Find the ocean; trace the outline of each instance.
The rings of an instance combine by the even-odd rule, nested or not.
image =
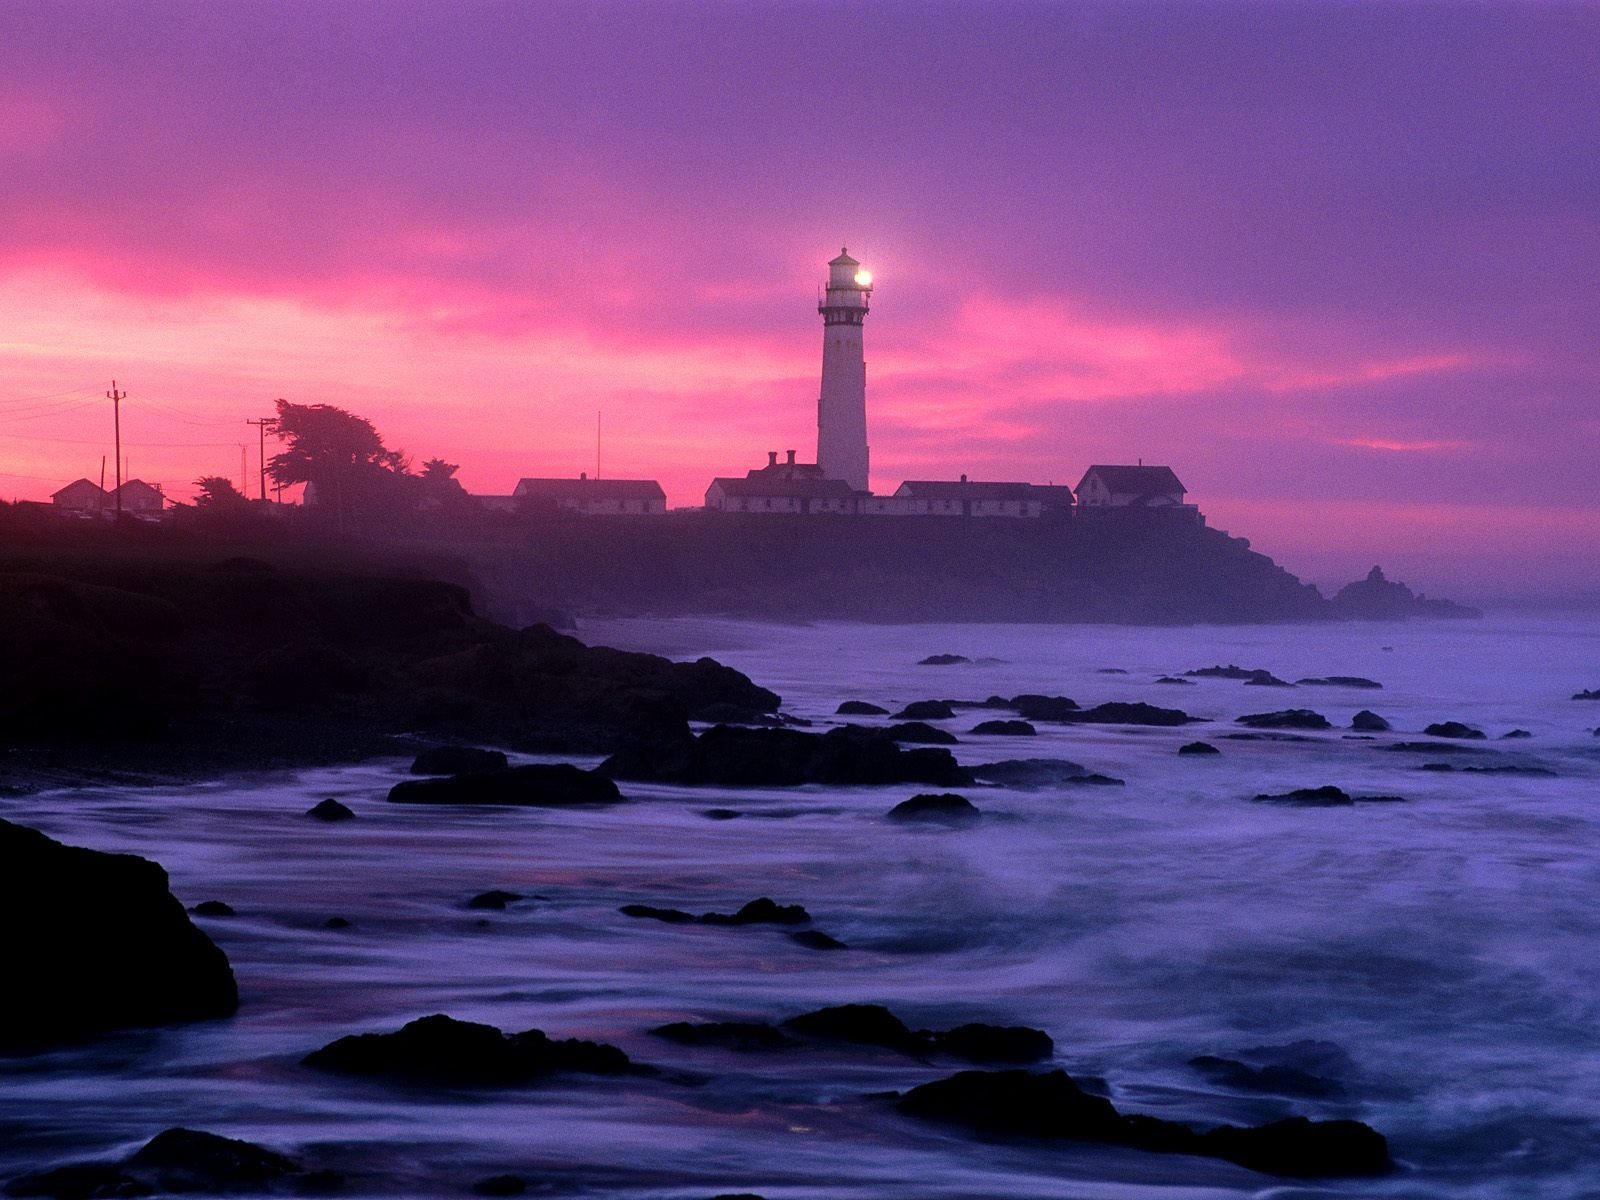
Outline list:
[[[962,788],[984,816],[965,827],[907,827],[884,814],[923,787],[696,788],[623,782],[630,803],[604,809],[437,808],[385,803],[407,759],[140,790],[87,788],[0,799],[0,815],[69,842],[158,860],[184,904],[223,899],[237,915],[197,919],[232,960],[243,1002],[235,1019],[129,1033],[0,1063],[0,1179],[61,1162],[116,1158],[177,1124],[243,1138],[350,1176],[342,1196],[463,1196],[483,1176],[519,1174],[533,1196],[684,1200],[747,1192],[773,1200],[988,1200],[1359,1196],[1511,1198],[1600,1196],[1600,704],[1568,698],[1600,683],[1600,621],[1494,615],[1481,621],[1252,627],[768,624],[701,619],[586,621],[583,640],[686,658],[710,655],[783,695],[785,712],[825,729],[848,698],[896,709],[913,700],[1036,693],[1177,707],[1204,721],[1181,727],[1038,724],[1034,738],[970,734],[977,721],[1010,714],[964,708],[946,722],[963,765],[1023,758],[1068,759],[1119,784]],[[1299,1115],[1363,1120],[1387,1135],[1398,1170],[1375,1181],[1289,1182],[1216,1160],[978,1137],[897,1114],[885,1097],[965,1065],[858,1046],[757,1053],[681,1046],[647,1032],[668,1021],[772,1021],[846,1001],[886,1004],[915,1029],[978,1021],[1039,1027],[1055,1040],[1054,1064],[1104,1090],[1120,1109],[1206,1126]],[[328,1075],[300,1065],[303,1055],[346,1033],[386,1031],[430,1013],[613,1043],[662,1072],[653,1078],[569,1078],[499,1090],[425,1090]],[[759,896],[801,906],[847,950],[810,950],[776,928],[670,925],[620,914],[627,903],[726,913]],[[1159,684],[1158,677],[1229,663],[1283,677],[1366,676],[1382,689],[1308,685],[1286,690],[1215,678]],[[1326,1087],[1266,1091],[1194,1065],[1204,1055],[1253,1066],[1298,1061]],[[1237,716],[1287,708],[1315,709],[1333,729],[1251,736]],[[1327,785],[1387,801],[1309,808],[1255,801],[1254,796]],[[1451,719],[1482,729],[1485,741],[1426,739],[1423,727]],[[327,795],[352,807],[357,819],[324,826],[303,813]],[[498,887],[525,897],[499,912],[467,908],[471,896]],[[1361,736],[1348,727],[1361,708],[1383,715],[1395,731]],[[1217,756],[1178,755],[1194,739],[1217,746]],[[918,666],[932,654],[960,654],[965,664]]]

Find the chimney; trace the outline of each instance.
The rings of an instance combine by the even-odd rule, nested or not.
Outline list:
[[[775,467],[777,463],[777,451],[773,450],[768,451],[769,458],[768,467]]]
[[[796,451],[790,448],[787,452],[787,464],[792,466],[795,465],[795,461]]]
[[[587,472],[581,472],[579,477],[580,481],[587,481]]]
[[[964,473],[960,475],[960,483],[965,484],[968,482],[968,476]]]

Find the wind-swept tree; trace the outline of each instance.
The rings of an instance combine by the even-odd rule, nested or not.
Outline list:
[[[318,504],[332,510],[342,533],[353,519],[403,507],[403,479],[408,478],[408,464],[402,452],[388,449],[371,422],[340,408],[326,404],[298,405],[279,399],[277,405],[276,433],[288,444],[268,462],[268,471],[279,484],[307,483]]]
[[[214,510],[235,509],[248,505],[248,499],[227,477],[211,475],[199,477],[194,484],[196,489],[195,504],[197,508]]]

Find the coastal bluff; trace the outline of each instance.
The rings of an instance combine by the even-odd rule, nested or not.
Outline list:
[[[932,519],[685,512],[658,518],[553,515],[529,523],[515,546],[460,546],[491,613],[513,625],[550,608],[583,615],[711,615],[780,620],[842,619],[875,622],[1100,622],[1134,624],[1241,623],[1351,619],[1365,614],[1333,602],[1239,538],[1194,522],[1146,514],[1079,520]],[[1420,615],[1396,606],[1384,616]]]

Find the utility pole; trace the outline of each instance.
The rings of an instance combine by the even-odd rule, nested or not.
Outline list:
[[[115,460],[116,472],[115,513],[119,518],[122,513],[122,461],[120,447],[120,402],[127,394],[117,389],[116,381],[113,379],[113,387],[105,396],[113,401],[114,411]]]
[[[276,422],[275,418],[263,418],[259,419],[247,420],[245,424],[257,426],[259,431],[260,451],[260,497],[261,501],[266,501],[265,474],[265,432],[269,426],[275,426]]]

